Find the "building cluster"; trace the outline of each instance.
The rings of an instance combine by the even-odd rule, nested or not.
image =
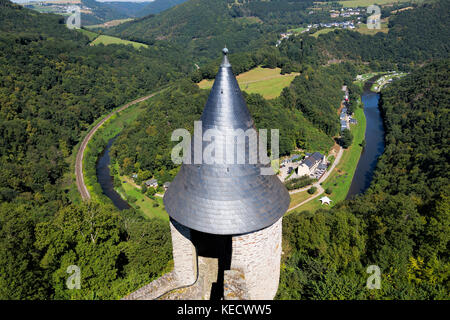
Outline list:
[[[147,179],[149,180],[144,181],[145,186],[149,188],[151,187],[157,189],[159,185],[157,179],[153,178],[151,179]],[[167,190],[170,185],[170,182],[165,182],[163,185],[164,190]],[[138,174],[137,173],[133,173],[132,176],[132,177],[135,182],[138,178]]]
[[[346,17],[357,16],[366,11],[364,10],[366,9],[358,8],[342,8],[339,10],[330,10],[330,17],[333,18],[342,17]]]
[[[306,154],[303,160],[302,156],[297,154],[288,159],[281,161],[280,166],[280,172],[279,177],[282,181],[287,180],[293,178],[298,178],[303,176],[307,176],[311,178],[319,179],[325,172],[328,166],[328,163],[325,156],[318,152],[312,153],[306,153]]]
[[[307,27],[303,32],[307,32],[311,30],[311,29],[328,28],[338,28],[351,29],[355,29],[357,25],[362,23],[360,21],[356,22],[354,21],[356,20],[348,20],[350,21],[334,22],[327,23],[309,24]]]
[[[341,111],[340,116],[341,131],[345,130],[346,129],[350,130],[350,124],[356,124],[357,120],[352,117],[352,115],[348,114],[349,96],[349,94],[347,86],[343,86],[342,89],[344,92],[343,100],[344,99],[343,103],[345,107],[343,107]]]

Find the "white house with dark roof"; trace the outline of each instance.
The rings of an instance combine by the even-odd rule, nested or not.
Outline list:
[[[312,174],[317,169],[320,164],[326,164],[326,157],[320,153],[319,152],[315,152],[309,156],[304,160],[301,162],[298,168],[297,174],[299,177]]]
[[[145,185],[148,187],[154,187],[154,188],[158,187],[158,183],[156,179],[150,179],[146,181],[145,180]]]

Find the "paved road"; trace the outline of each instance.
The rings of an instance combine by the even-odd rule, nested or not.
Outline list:
[[[87,188],[84,181],[83,171],[83,167],[82,163],[85,151],[88,143],[98,129],[109,119],[115,114],[124,110],[131,106],[144,101],[154,96],[160,92],[160,91],[150,95],[140,98],[129,103],[110,113],[104,118],[95,126],[90,130],[82,142],[76,157],[75,170],[77,188],[80,193],[83,200],[89,200],[91,197]]]
[[[323,187],[319,184],[321,183],[327,179],[336,166],[340,161],[343,154],[343,148],[339,146],[339,150],[338,152],[335,160],[329,170],[327,170],[323,176],[315,183],[311,186],[306,187],[304,188],[293,190],[288,193],[293,194],[307,190],[313,186],[317,188],[317,193],[313,196],[300,203],[293,207],[288,209],[287,212],[291,211],[295,209],[316,198],[324,192],[324,191]]]

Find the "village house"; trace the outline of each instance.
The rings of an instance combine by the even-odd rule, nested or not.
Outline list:
[[[314,173],[314,171],[318,168],[320,164],[326,165],[326,157],[318,152],[314,152],[303,161],[299,165],[297,173],[298,177],[301,177],[306,175],[308,176]]]
[[[146,181],[145,180],[145,184],[147,187],[151,187],[156,188],[158,187],[158,183],[156,179],[150,179]]]

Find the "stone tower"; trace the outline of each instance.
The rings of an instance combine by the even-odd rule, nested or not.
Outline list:
[[[281,253],[282,229],[282,217],[288,208],[290,200],[289,194],[276,175],[261,175],[261,168],[270,168],[270,165],[248,163],[256,149],[249,148],[249,141],[244,139],[245,164],[207,164],[183,163],[180,170],[164,196],[164,205],[169,215],[173,248],[174,270],[168,274],[127,297],[127,299],[145,299],[156,298],[163,294],[169,300],[175,294],[177,299],[273,299],[278,289]],[[245,131],[254,127],[254,123],[249,112],[227,57],[228,50],[224,48],[224,57],[201,118],[203,133],[208,129],[218,129],[222,134],[214,137],[216,145],[225,149],[229,143],[225,136],[238,129]],[[210,142],[201,142],[203,151]],[[237,142],[236,150],[241,145]],[[165,293],[170,289],[173,293]]]

